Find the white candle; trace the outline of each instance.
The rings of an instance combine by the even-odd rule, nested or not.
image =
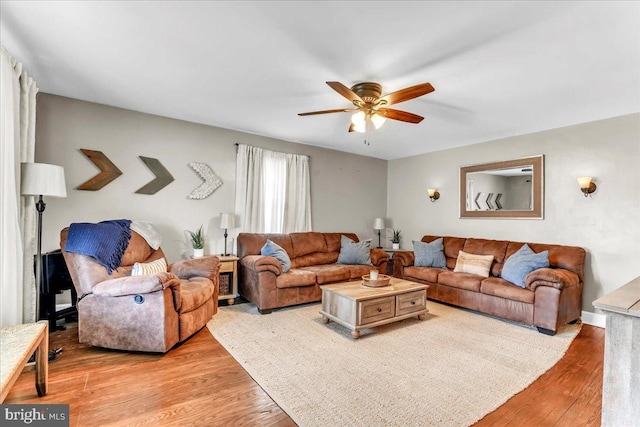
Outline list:
[[[370,273],[370,280],[377,280],[378,278],[378,271],[376,270],[371,270]]]

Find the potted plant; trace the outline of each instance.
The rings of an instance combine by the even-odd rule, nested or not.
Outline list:
[[[392,246],[394,250],[398,250],[401,238],[401,232],[402,231],[393,229],[392,232],[392,236],[390,239],[391,243],[392,241]]]
[[[202,224],[198,230],[194,232],[187,230],[190,236],[191,242],[193,249],[193,258],[201,258],[204,254],[205,237]]]

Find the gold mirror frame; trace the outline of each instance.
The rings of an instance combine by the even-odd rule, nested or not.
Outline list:
[[[533,219],[543,219],[543,215],[544,163],[544,155],[536,156],[512,160],[460,167],[460,218],[510,218]],[[533,208],[530,210],[501,210],[473,211],[467,210],[467,174],[477,172],[506,169],[527,166],[531,165],[533,169],[532,174]]]

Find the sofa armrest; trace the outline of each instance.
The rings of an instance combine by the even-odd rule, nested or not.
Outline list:
[[[93,287],[93,294],[97,296],[110,296],[108,297],[142,294],[146,294],[162,290],[168,288],[180,288],[180,279],[172,273],[159,273],[152,275],[128,276],[121,277],[104,281],[97,284]]]
[[[526,288],[535,291],[538,286],[546,286],[555,288],[561,290],[568,287],[578,285],[580,280],[577,274],[571,271],[559,268],[541,268],[530,273],[526,276],[525,281]]]
[[[401,266],[405,267],[413,265],[415,260],[413,251],[396,251],[394,254],[394,262],[399,262]]]
[[[375,248],[371,248],[370,253],[371,261],[374,266],[379,266],[385,262],[388,262],[389,258],[390,258],[388,253],[381,249]]]
[[[279,276],[282,272],[282,264],[275,258],[270,256],[256,255],[249,255],[240,259],[239,263],[242,267],[259,272],[266,271],[270,271]]]
[[[179,278],[184,280],[188,280],[194,277],[206,277],[216,284],[220,266],[219,258],[215,256],[207,256],[199,258],[178,261],[168,266],[168,271],[174,274]]]

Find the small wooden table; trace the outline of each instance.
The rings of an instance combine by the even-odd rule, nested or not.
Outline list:
[[[224,280],[228,280],[227,284],[228,284],[227,288],[228,292],[223,292],[222,286],[220,289],[221,291],[218,296],[218,300],[226,299],[229,305],[234,304],[237,293],[237,263],[239,259],[237,256],[229,255],[218,255],[220,263],[219,280],[223,280],[223,276],[226,275]]]
[[[35,364],[36,374],[36,387],[39,397],[47,394],[48,372],[48,321],[42,320],[36,323],[23,324],[0,329],[0,403],[3,403],[11,388],[22,372],[23,368],[33,353],[36,352],[36,360]]]
[[[390,286],[374,288],[365,286],[360,282],[346,282],[322,286],[322,308],[320,312],[324,322],[328,323],[332,320],[350,329],[354,338],[360,338],[360,330],[390,323],[416,316],[423,321],[428,310],[426,306],[428,285],[421,284],[398,278],[391,278]]]

